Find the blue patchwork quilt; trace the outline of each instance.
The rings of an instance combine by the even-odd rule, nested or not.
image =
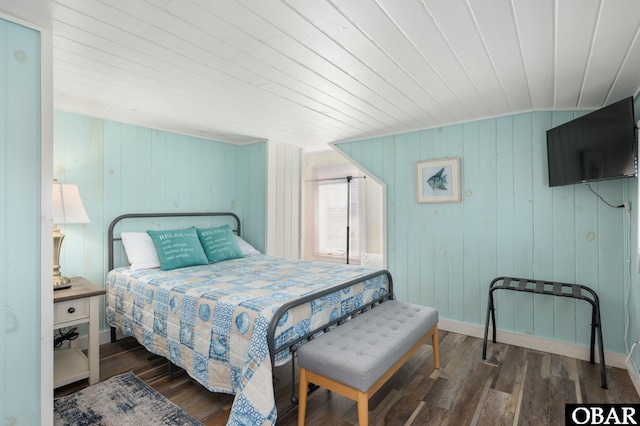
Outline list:
[[[132,271],[127,267],[117,268],[107,274],[106,283],[107,293],[106,300],[107,322],[127,335],[133,336],[151,352],[166,357],[211,391],[235,394],[228,425],[248,425],[275,424],[277,415],[272,380],[272,369],[267,340],[268,325],[278,308],[288,301],[373,273],[373,269],[358,266],[280,258],[262,255],[167,271],[155,269]],[[380,276],[297,307],[287,312],[280,321],[276,333],[276,347],[296,339],[357,307],[366,304],[388,291],[387,276]],[[276,364],[284,363],[289,355],[286,351],[276,355]]]

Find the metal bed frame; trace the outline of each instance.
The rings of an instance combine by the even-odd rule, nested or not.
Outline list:
[[[392,276],[388,270],[380,270],[366,276],[345,282],[327,289],[287,302],[277,310],[270,322],[267,335],[272,368],[275,368],[275,354],[284,351],[288,351],[292,354],[290,359],[291,367],[291,389],[290,404],[277,412],[279,417],[294,409],[298,402],[297,389],[295,383],[295,352],[298,347],[318,334],[326,331],[345,322],[351,317],[370,309],[376,305],[385,301],[394,299]],[[279,347],[275,348],[275,336],[278,322],[285,313],[294,307],[342,290],[365,281],[380,276],[387,276],[388,292],[367,304],[352,310],[340,317],[311,331],[307,334],[293,341]],[[114,233],[117,225],[124,220],[133,219],[165,218],[180,217],[230,217],[234,219],[236,224],[233,232],[241,236],[240,218],[235,214],[230,212],[194,212],[192,213],[136,213],[120,215],[111,222],[108,229],[108,272],[115,268],[115,244],[122,239]],[[116,328],[111,327],[111,342],[116,342]],[[169,361],[169,373],[172,378],[172,365]]]

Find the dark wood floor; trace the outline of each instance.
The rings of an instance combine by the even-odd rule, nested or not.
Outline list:
[[[481,359],[482,339],[440,331],[441,370],[434,370],[431,346],[426,344],[369,401],[371,425],[557,425],[564,424],[565,403],[640,403],[638,396],[626,370],[607,367],[608,389],[601,389],[598,364],[502,344],[490,344],[486,362]],[[100,380],[128,371],[133,372],[166,397],[206,425],[225,425],[234,396],[211,393],[178,369],[173,381],[169,380],[166,360],[151,354],[130,337],[101,346]],[[309,397],[306,425],[357,425],[356,403],[320,388]],[[276,368],[276,398],[279,408],[288,405],[290,366]],[[86,380],[57,389],[54,396],[62,396],[87,386]],[[297,410],[279,418],[278,425],[297,425]]]

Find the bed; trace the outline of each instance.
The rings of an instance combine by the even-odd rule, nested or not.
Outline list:
[[[208,213],[130,214],[120,216],[111,223],[108,231],[109,249],[106,304],[107,322],[112,328],[112,341],[118,328],[124,335],[134,336],[148,351],[164,357],[187,372],[194,379],[211,391],[235,394],[228,424],[275,424],[278,414],[275,403],[272,377],[273,367],[289,362],[294,370],[295,350],[309,339],[363,311],[393,297],[392,279],[388,271],[359,266],[288,259],[258,254],[250,247],[237,256],[210,264],[200,264],[167,270],[156,268],[128,266],[127,256],[123,255],[122,236],[129,238],[130,230],[160,229],[164,226],[176,226],[175,220],[198,221],[198,232],[209,227],[228,227],[243,248],[248,246],[240,237],[240,220],[234,213]],[[291,404],[296,402],[295,387],[292,382]],[[166,219],[170,225],[160,224]]]

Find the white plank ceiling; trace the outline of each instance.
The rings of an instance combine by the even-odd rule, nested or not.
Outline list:
[[[359,139],[532,110],[597,108],[637,93],[640,87],[640,0],[109,0],[0,0],[0,13],[53,31],[54,107],[60,110],[240,144],[267,139],[315,151],[325,149],[330,142]]]

